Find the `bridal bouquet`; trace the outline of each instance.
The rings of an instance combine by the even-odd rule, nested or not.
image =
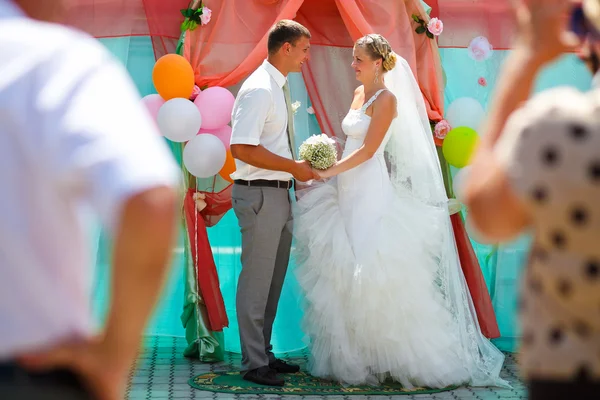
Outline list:
[[[302,143],[299,149],[299,156],[301,160],[304,160],[309,162],[313,168],[320,170],[325,170],[334,165],[337,161],[337,152],[334,140],[324,134],[319,135],[314,135],[310,137]]]

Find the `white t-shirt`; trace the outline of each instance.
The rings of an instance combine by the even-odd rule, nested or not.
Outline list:
[[[151,187],[178,185],[179,170],[166,144],[149,116],[124,68],[96,40],[71,29],[28,19],[10,0],[0,0],[0,351],[0,360],[7,359],[24,350],[30,350],[76,335],[89,335],[94,331],[90,304],[93,267],[88,262],[89,250],[82,212],[84,208],[93,210],[108,229],[115,230],[122,207],[128,198]]]
[[[232,113],[232,131],[231,144],[261,145],[271,152],[282,157],[292,159],[287,131],[288,119],[288,112],[284,94],[282,88],[286,82],[286,77],[270,63],[265,60],[261,66],[248,77],[239,90]],[[292,179],[292,175],[286,172],[268,170],[255,167],[236,159],[236,172],[231,175],[232,179],[253,180],[261,179],[286,181]]]

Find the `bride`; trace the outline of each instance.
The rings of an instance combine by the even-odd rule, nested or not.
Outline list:
[[[508,385],[499,376],[505,356],[481,334],[473,305],[461,270],[449,215],[443,180],[422,95],[407,62],[394,53],[386,39],[380,35],[372,34],[359,39],[354,46],[352,66],[361,85],[355,92],[350,111],[341,124],[347,137],[342,159],[330,169],[317,172],[325,180],[299,192],[295,213],[297,249],[297,273],[307,301],[304,320],[305,330],[310,339],[310,371],[314,376],[336,380],[346,385],[369,384],[376,385],[387,379],[397,381],[407,388],[420,387],[440,388],[452,385],[468,384],[473,386]]]

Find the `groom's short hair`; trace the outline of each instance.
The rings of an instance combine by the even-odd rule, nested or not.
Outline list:
[[[292,20],[280,20],[273,26],[269,32],[268,39],[268,53],[272,55],[276,53],[285,43],[295,44],[296,41],[303,37],[311,39],[311,35],[308,29],[302,25]]]

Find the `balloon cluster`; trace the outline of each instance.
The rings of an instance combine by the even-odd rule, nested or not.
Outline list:
[[[463,168],[469,164],[474,153],[479,140],[477,130],[483,119],[485,113],[483,108],[477,100],[467,97],[463,97],[455,100],[448,108],[446,115],[446,120],[451,128],[449,132],[443,137],[442,150],[446,161],[451,165],[457,168]]]
[[[227,89],[220,87],[210,87],[198,93],[196,97],[192,97],[195,87],[193,68],[185,58],[176,54],[169,54],[160,58],[155,64],[152,75],[153,83],[158,93],[145,96],[142,100],[156,122],[161,134],[171,141],[186,143],[183,152],[183,164],[192,175],[201,178],[208,178],[218,174],[227,181],[231,182],[230,174],[235,171],[235,163],[229,148],[231,133],[230,120],[235,98]]]

